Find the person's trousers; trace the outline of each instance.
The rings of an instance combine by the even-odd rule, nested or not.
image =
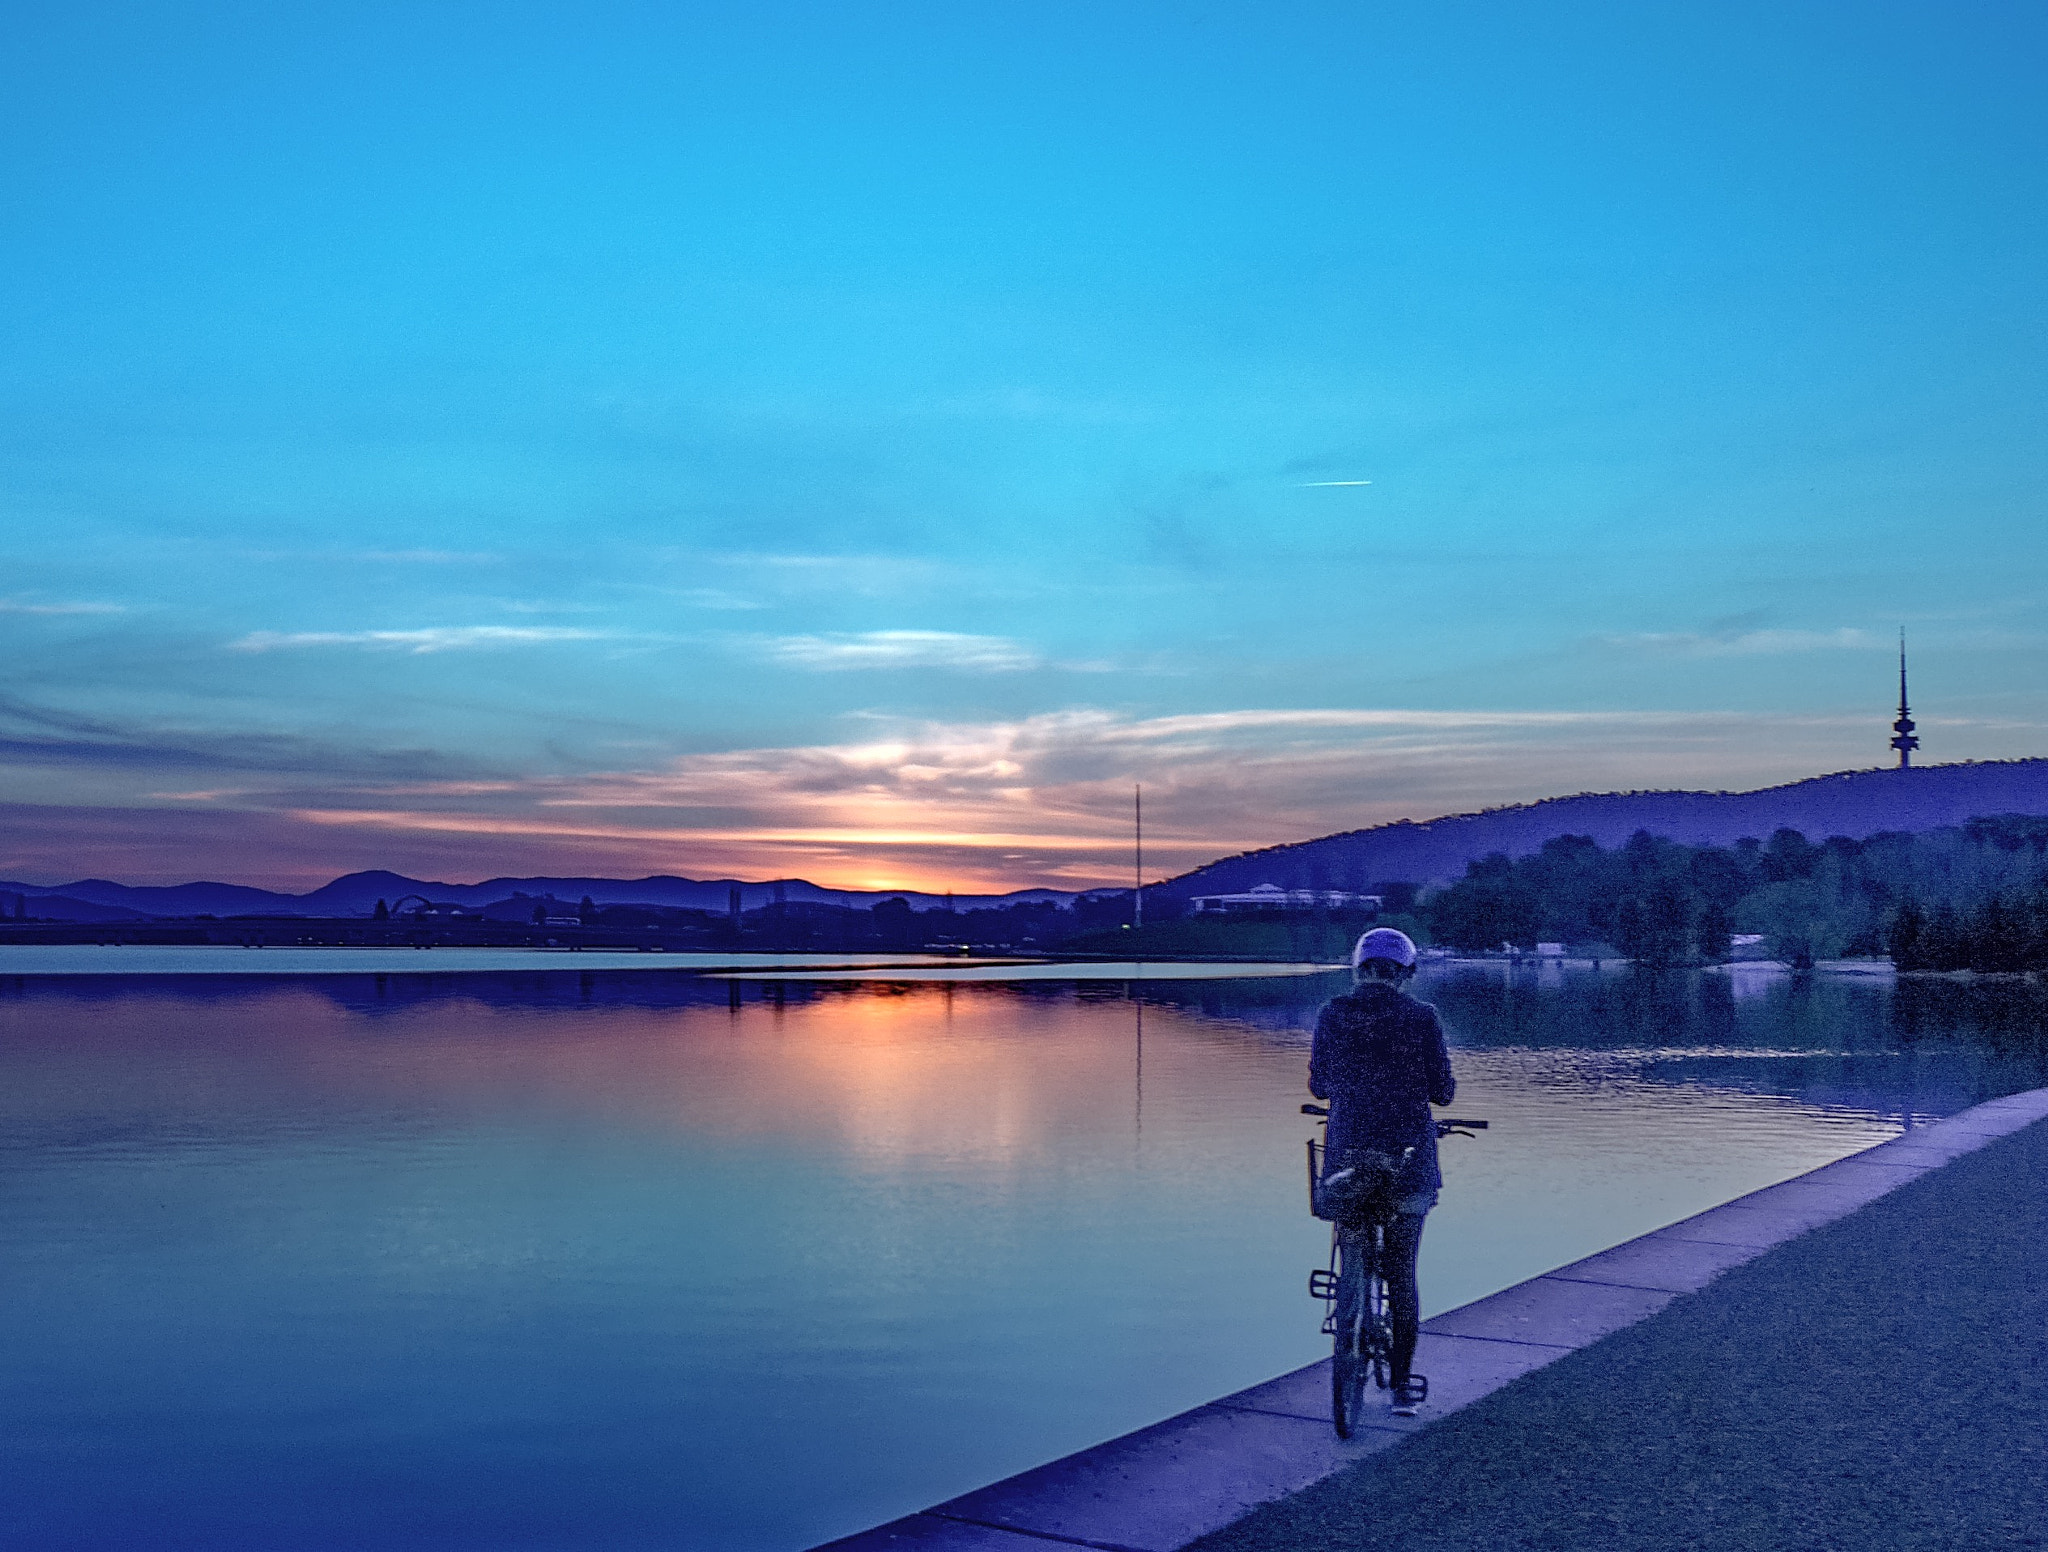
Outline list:
[[[1409,1379],[1419,1334],[1419,1289],[1417,1271],[1419,1246],[1427,1214],[1401,1213],[1385,1226],[1381,1244],[1380,1271],[1387,1288],[1392,1334],[1391,1383],[1398,1387]]]
[[[1426,1213],[1403,1213],[1386,1221],[1378,1240],[1377,1269],[1386,1287],[1391,1330],[1390,1382],[1397,1386],[1409,1379],[1419,1332],[1419,1293],[1417,1273],[1419,1246]],[[1340,1285],[1336,1315],[1340,1330],[1348,1331],[1363,1314],[1356,1302],[1364,1297],[1364,1279],[1347,1279]],[[1372,1242],[1373,1232],[1369,1224],[1357,1224],[1342,1230],[1348,1243],[1362,1248]]]

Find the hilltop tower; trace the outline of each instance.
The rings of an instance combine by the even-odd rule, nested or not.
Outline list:
[[[1890,747],[1898,753],[1900,769],[1910,769],[1911,753],[1919,747],[1920,741],[1915,735],[1915,723],[1910,716],[1907,694],[1907,674],[1904,635],[1901,629],[1899,654],[1900,666],[1900,686],[1898,716],[1892,725],[1895,736],[1890,740]]]

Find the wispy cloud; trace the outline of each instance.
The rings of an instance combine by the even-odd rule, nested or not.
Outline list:
[[[1085,709],[986,723],[907,723],[865,716],[866,736],[844,743],[687,754],[658,769],[528,779],[480,798],[478,783],[416,783],[383,791],[360,785],[351,801],[310,803],[295,811],[308,823],[413,835],[517,836],[520,844],[610,850],[639,843],[643,867],[797,874],[850,887],[1101,883],[1115,878],[1128,849],[1130,784],[1141,779],[1147,790],[1148,852],[1168,872],[1235,851],[1406,817],[1421,818],[1588,787],[1724,786],[1784,779],[1835,763],[1848,724],[1825,718],[1773,718],[1768,752],[1739,772],[1726,765],[1733,727],[1755,730],[1755,716],[1718,713],[1256,709],[1144,719]]]
[[[778,662],[809,669],[832,670],[931,668],[970,672],[1006,672],[1038,668],[1044,660],[1038,653],[1006,637],[929,630],[884,630],[867,632],[785,636],[768,642],[769,655]]]
[[[1651,632],[1602,636],[1599,640],[1605,647],[1689,657],[1710,657],[1788,654],[1832,650],[1865,650],[1890,644],[1886,638],[1859,628],[1843,627],[1831,631],[1761,628],[1698,632]]]
[[[228,644],[230,650],[251,653],[322,647],[355,647],[404,651],[417,654],[559,642],[620,639],[620,633],[570,627],[540,626],[490,626],[486,625],[385,630],[288,632],[256,631]]]
[[[1373,482],[1369,480],[1354,480],[1326,480],[1299,482],[1297,488],[1341,488],[1370,486]]]
[[[0,614],[40,616],[84,616],[126,613],[126,606],[116,603],[96,601],[54,602],[36,602],[15,598],[0,600]]]
[[[741,578],[749,592],[807,595],[825,591],[835,595],[884,596],[926,591],[957,577],[954,568],[930,558],[882,554],[781,552],[677,552],[671,558],[698,568],[714,568]]]
[[[389,550],[367,550],[348,552],[343,558],[371,564],[428,565],[494,565],[502,562],[503,557],[493,552],[417,548]]]
[[[611,612],[607,604],[502,598],[494,601],[496,606],[510,613],[524,615],[596,614]]]
[[[749,611],[768,607],[761,602],[721,589],[709,587],[664,590],[667,594],[692,607],[725,611]]]
[[[1870,762],[1881,753],[1881,717],[1713,712],[1256,707],[1147,718],[1087,707],[1008,720],[916,721],[860,714],[841,741],[702,751],[635,768],[525,775],[457,768],[422,754],[352,752],[276,740],[225,747],[190,734],[113,737],[115,729],[47,728],[29,714],[20,741],[0,744],[0,760],[87,769],[152,771],[159,806],[122,823],[121,840],[65,865],[113,873],[177,812],[215,849],[242,832],[296,856],[478,877],[511,872],[796,876],[839,887],[1005,888],[1039,883],[1083,887],[1120,880],[1128,854],[1131,782],[1145,784],[1149,858],[1165,874],[1229,853],[1402,818],[1419,819],[1580,790],[1750,787]],[[54,856],[55,839],[25,822],[16,845]],[[207,829],[205,815],[238,816],[239,830]],[[172,785],[173,768],[224,773]],[[195,849],[189,872],[224,871]]]
[[[414,779],[439,782],[474,773],[477,761],[445,756],[432,750],[383,748],[364,740],[324,740],[291,734],[169,724],[162,720],[131,720],[53,709],[0,694],[0,763],[17,769],[40,768],[55,772],[61,782],[95,787],[126,772],[161,782],[172,773],[209,772],[257,773],[270,784],[234,789],[246,796],[276,795],[278,782],[314,778],[342,784],[363,781],[380,784]]]
[[[486,566],[504,564],[505,556],[495,552],[435,548],[363,549],[331,549],[258,549],[240,552],[249,560],[303,563],[309,561],[332,563],[377,565]]]

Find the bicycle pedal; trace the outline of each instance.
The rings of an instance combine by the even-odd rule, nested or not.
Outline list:
[[[1334,1311],[1326,1316],[1321,1326],[1321,1334],[1327,1336],[1334,1336],[1336,1329],[1336,1319]]]
[[[1338,1278],[1336,1273],[1328,1269],[1314,1269],[1309,1275],[1309,1290],[1312,1297],[1329,1301],[1337,1296]]]

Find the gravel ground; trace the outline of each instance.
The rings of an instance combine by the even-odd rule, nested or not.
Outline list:
[[[1995,1549],[2048,1547],[2048,1122],[1973,1152],[1841,1221],[1777,1248],[1651,1318],[1523,1379],[1369,1461],[1195,1543],[1203,1552],[1336,1549],[1561,1549],[1800,1549]]]

